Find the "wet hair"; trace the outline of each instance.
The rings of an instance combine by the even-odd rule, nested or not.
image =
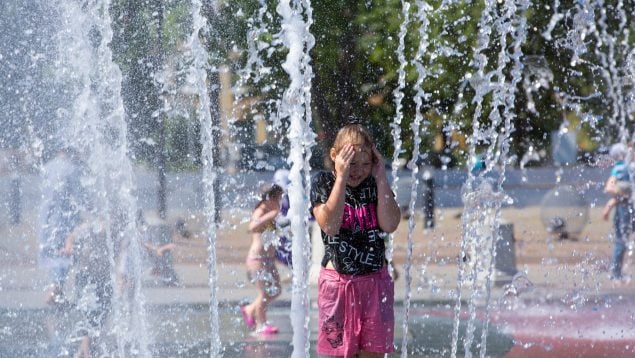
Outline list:
[[[347,144],[351,144],[362,148],[369,151],[372,157],[372,148],[374,143],[367,129],[363,125],[356,123],[352,123],[344,126],[339,130],[331,148],[337,153]],[[334,168],[334,163],[330,157],[330,155],[327,156],[330,166]]]
[[[284,189],[280,186],[276,184],[274,184],[269,187],[263,191],[260,201],[256,204],[254,208],[256,208],[262,204],[264,202],[273,198],[281,198],[284,192]]]

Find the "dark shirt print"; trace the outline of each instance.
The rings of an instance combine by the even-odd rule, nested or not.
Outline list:
[[[347,186],[345,192],[345,204],[341,227],[337,235],[330,236],[322,231],[322,239],[325,246],[325,255],[322,261],[322,267],[331,261],[338,273],[354,275],[366,274],[378,271],[383,265],[385,261],[385,246],[384,239],[386,235],[379,227],[377,217],[377,187],[374,177],[370,176],[355,188]],[[333,173],[321,172],[313,176],[311,188],[311,206],[327,201],[335,182],[335,177]]]

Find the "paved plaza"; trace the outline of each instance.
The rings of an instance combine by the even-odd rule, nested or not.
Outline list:
[[[502,218],[513,225],[514,265],[525,281],[519,292],[510,292],[509,277],[497,274],[489,299],[490,305],[485,308],[486,296],[473,297],[472,287],[463,287],[461,294],[462,308],[457,353],[463,356],[465,331],[470,314],[474,315],[472,352],[478,354],[484,320],[488,322],[487,347],[488,356],[522,357],[527,356],[632,356],[635,352],[635,285],[631,282],[614,283],[608,279],[609,260],[612,247],[607,237],[611,224],[601,219],[600,208],[591,208],[588,224],[579,237],[562,240],[550,237],[540,222],[539,207],[504,208]],[[409,234],[407,218],[403,221],[394,237],[394,259],[399,275],[396,284],[396,347],[401,350],[404,333],[410,356],[450,356],[457,294],[458,261],[460,249],[461,208],[436,210],[434,230],[423,230],[421,215],[415,216],[415,230]],[[183,218],[194,235],[189,239],[179,239],[174,254],[174,264],[180,283],[173,287],[164,286],[148,272],[145,276],[144,296],[153,337],[153,352],[158,356],[206,357],[209,347],[209,335],[207,247],[203,217],[186,213],[172,213],[169,219]],[[222,344],[225,356],[246,357],[274,357],[289,356],[293,349],[290,344],[293,333],[290,322],[291,278],[289,271],[282,267],[283,293],[270,310],[269,319],[281,329],[279,334],[265,337],[255,336],[244,327],[237,308],[252,298],[256,291],[247,281],[243,262],[250,240],[246,227],[247,210],[223,211],[223,224],[217,231],[217,260],[219,308]],[[0,353],[35,353],[37,349],[19,351],[16,347],[36,347],[44,345],[45,336],[39,325],[46,310],[41,289],[45,279],[35,265],[36,243],[28,228],[22,228],[24,242],[7,245],[0,273],[0,304],[4,317],[0,331]],[[410,262],[410,307],[405,327],[407,241],[412,239],[413,253]],[[626,274],[635,274],[631,256],[626,258]],[[315,301],[316,289],[313,274],[309,287],[309,296]],[[311,323],[315,322],[315,302],[311,303]],[[310,324],[312,341],[316,336],[316,326]]]

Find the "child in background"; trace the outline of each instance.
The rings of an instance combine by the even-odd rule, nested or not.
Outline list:
[[[289,170],[285,169],[279,169],[274,173],[273,182],[274,184],[282,188],[283,194],[280,203],[280,213],[276,221],[276,225],[279,230],[279,242],[276,248],[276,259],[286,266],[291,267],[292,265],[292,241],[290,235],[290,220],[287,216],[289,209],[289,199],[287,189],[290,183],[289,176]]]
[[[77,273],[75,279],[76,300],[78,310],[83,314],[83,318],[77,322],[79,328],[78,332],[81,338],[79,347],[75,357],[90,357],[99,356],[108,352],[98,353],[96,339],[104,337],[103,327],[110,314],[113,289],[111,274],[111,250],[108,246],[108,239],[105,227],[105,220],[101,219],[94,213],[89,213],[87,218],[68,235],[62,254],[76,257]]]
[[[157,221],[154,218],[154,224],[149,224],[141,210],[137,215],[137,224],[142,234],[143,239],[142,244],[145,249],[146,257],[151,267],[151,273],[155,277],[157,282],[167,286],[178,286],[179,282],[178,276],[174,268],[173,259],[173,253],[177,248],[177,244],[173,241],[177,237],[188,238],[190,234],[185,227],[185,222],[181,219],[177,220],[173,228],[168,228],[167,222],[163,220]]]
[[[255,207],[249,225],[249,229],[252,234],[252,242],[246,260],[247,271],[250,281],[256,285],[258,294],[254,301],[240,308],[245,324],[251,329],[255,328],[255,333],[266,334],[274,334],[278,332],[278,328],[268,323],[266,317],[268,305],[279,295],[281,291],[279,274],[275,264],[275,250],[278,240],[275,230],[275,220],[280,211],[280,204],[284,191],[280,186],[274,184],[263,195],[261,200]]]
[[[49,278],[49,284],[46,290],[46,303],[53,307],[60,308],[64,307],[67,302],[63,294],[65,282],[72,263],[69,257],[62,253],[67,236],[81,221],[80,210],[85,204],[85,193],[80,181],[82,173],[82,165],[79,154],[74,148],[64,147],[57,152],[55,156],[43,166],[42,195],[42,204],[40,208],[38,232],[40,253],[39,254],[39,266],[47,271]]]
[[[633,222],[631,192],[632,194],[629,170],[629,165],[625,162],[628,152],[628,148],[622,143],[617,143],[612,146],[609,152],[610,156],[615,162],[605,186],[605,192],[611,195],[604,208],[603,213],[604,220],[608,221],[612,209],[615,208],[615,213],[613,219],[613,223],[614,235],[613,239],[614,245],[610,278],[613,280],[622,280],[622,266],[626,248],[626,242],[633,230]]]
[[[381,357],[393,351],[394,329],[394,284],[388,272],[384,241],[386,234],[396,230],[401,218],[400,210],[388,182],[383,158],[376,148],[367,130],[359,124],[350,124],[343,127],[338,133],[329,156],[334,165],[334,172],[320,172],[313,177],[311,189],[311,200],[312,212],[320,228],[325,251],[318,281],[318,332],[317,352],[322,355],[335,356]]]

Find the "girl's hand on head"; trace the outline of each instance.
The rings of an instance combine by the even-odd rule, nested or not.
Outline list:
[[[337,155],[335,159],[335,168],[336,174],[340,176],[347,181],[350,169],[350,164],[354,156],[355,152],[355,148],[353,145],[347,144],[340,151]]]
[[[373,145],[372,149],[374,162],[373,161],[372,175],[377,179],[382,179],[386,177],[386,174],[384,158],[374,145]]]

